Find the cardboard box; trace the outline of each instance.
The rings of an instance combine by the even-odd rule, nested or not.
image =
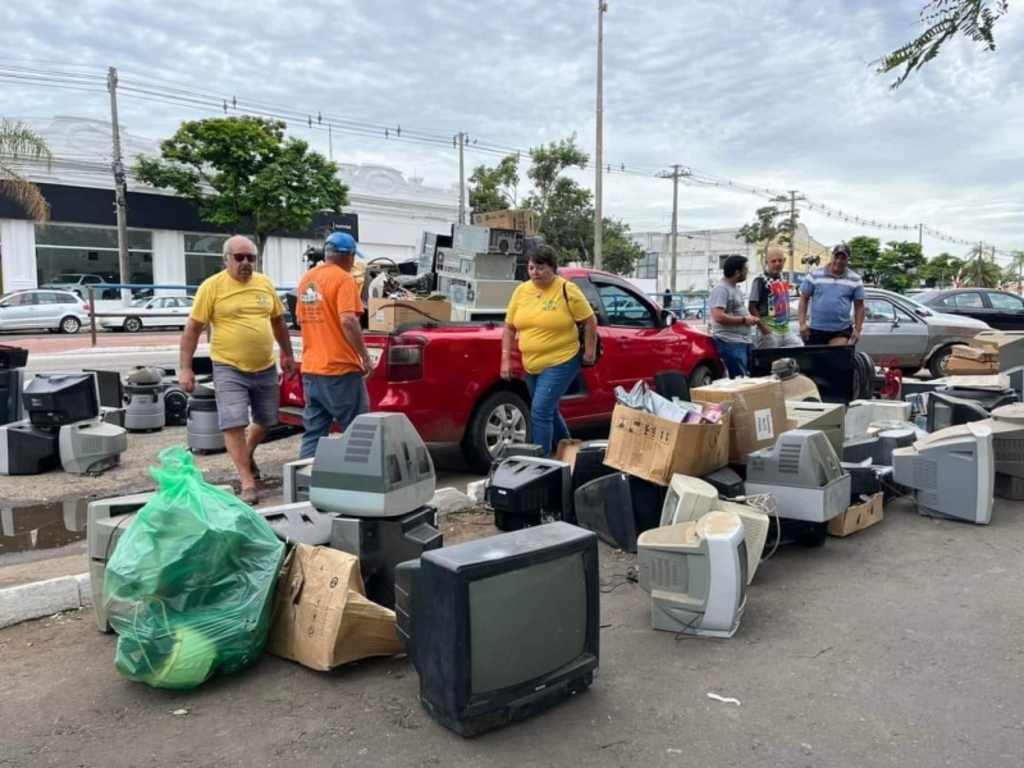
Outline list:
[[[732,401],[729,463],[745,464],[749,453],[774,445],[779,435],[788,430],[788,420],[784,396],[781,382],[773,377],[748,379],[721,379],[708,386],[691,390],[692,400],[711,403]]]
[[[998,362],[998,347],[990,342],[983,342],[977,346],[966,346],[962,345],[954,346],[952,352],[953,357],[961,359],[988,363],[993,362]]]
[[[340,665],[368,657],[396,655],[405,652],[397,635],[395,613],[366,599],[358,558],[348,553],[327,548],[298,544],[287,557],[275,591],[272,617],[266,651],[316,670],[327,671]]]
[[[883,519],[884,493],[876,493],[869,501],[861,504],[850,506],[845,512],[829,521],[827,532],[830,536],[844,537],[878,523]]]
[[[947,374],[952,375],[979,376],[999,373],[999,363],[994,361],[992,362],[982,362],[963,358],[955,356],[951,356],[947,363]]]
[[[610,435],[604,463],[609,466],[666,487],[674,474],[701,476],[726,466],[728,462],[731,411],[727,412],[719,424],[683,424],[674,422],[618,404],[613,411]]]
[[[555,459],[569,464],[571,470],[574,468],[575,460],[578,452],[584,441],[577,439],[564,439],[560,441],[555,454]]]
[[[509,210],[489,212],[480,214],[474,214],[472,221],[473,225],[497,229],[505,229],[521,231],[527,237],[532,237],[536,235],[536,219],[534,211],[527,209],[509,209]]]
[[[1005,371],[1018,366],[1024,365],[1024,331],[1007,331],[992,330],[983,331],[972,339],[970,346],[993,351],[998,355],[1000,371]]]
[[[390,332],[407,323],[434,321],[441,322],[451,321],[451,302],[438,300],[404,299],[400,300],[375,298],[370,300],[368,325],[370,331],[379,331]]]

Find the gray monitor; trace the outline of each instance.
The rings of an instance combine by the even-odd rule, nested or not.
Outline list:
[[[945,429],[928,436],[910,447],[893,450],[894,479],[896,483],[915,489],[920,513],[929,516],[961,520],[986,525],[991,519],[995,481],[995,466],[992,429],[981,421]]]
[[[749,454],[747,465],[747,483],[768,483],[804,487],[822,487],[843,475],[840,459],[823,431],[796,429],[781,434],[774,446]]]
[[[58,442],[61,465],[65,472],[73,474],[97,474],[120,464],[120,455],[128,448],[127,431],[123,428],[112,425],[99,420],[71,424],[60,427]]]
[[[996,473],[1018,478],[1024,478],[1024,404],[1002,406],[994,410],[990,418],[979,423],[991,427],[993,434],[993,447]]]
[[[429,503],[436,489],[436,478],[432,459],[424,443],[407,417],[400,413],[372,413],[357,417],[340,437],[324,437],[319,442],[311,472],[309,500],[317,510],[357,517],[395,517],[409,513]]]

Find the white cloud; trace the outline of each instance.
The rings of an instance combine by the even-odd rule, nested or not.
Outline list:
[[[989,54],[966,42],[957,42],[895,93],[869,62],[913,36],[920,0],[768,0],[740,3],[611,0],[606,20],[605,160],[628,169],[663,169],[675,163],[773,190],[798,189],[810,198],[870,219],[927,225],[969,239],[983,239],[1006,248],[1024,247],[1024,222],[1019,215],[1024,187],[1024,110],[1020,109],[1024,55],[1024,14],[1013,12],[997,27],[998,52]],[[103,119],[109,112],[103,77],[106,66],[118,66],[125,86],[120,101],[122,123],[135,134],[157,139],[170,135],[180,121],[224,113],[215,104],[234,97],[255,109],[287,112],[290,130],[327,152],[327,132],[308,128],[301,116],[323,114],[334,123],[334,157],[340,161],[390,164],[445,188],[457,180],[456,154],[449,141],[460,130],[482,144],[526,148],[578,132],[582,146],[593,151],[597,4],[564,0],[507,0],[499,5],[448,0],[417,4],[401,0],[284,2],[280,0],[117,4],[108,0],[37,0],[0,6],[0,63],[93,76],[58,88],[1,79],[7,115],[43,118],[65,113]],[[668,228],[672,185],[663,180],[613,172],[604,182],[606,213],[619,213],[637,229]],[[750,218],[763,199],[721,190],[683,186],[680,191],[680,225],[695,228],[733,226]],[[913,233],[868,230],[807,212],[802,220],[826,243],[860,234],[912,238]],[[410,143],[394,136],[398,124],[437,144]],[[469,167],[498,159],[470,148]],[[961,249],[925,238],[928,252]],[[577,174],[583,183],[593,184],[593,172]],[[144,80],[146,93],[131,92]]]

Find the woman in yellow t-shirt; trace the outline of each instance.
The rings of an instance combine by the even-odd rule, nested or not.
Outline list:
[[[534,443],[539,445],[550,455],[562,440],[571,437],[568,428],[558,409],[559,402],[583,366],[592,366],[596,361],[597,322],[592,309],[578,286],[558,276],[555,251],[549,246],[541,244],[528,258],[529,280],[517,288],[508,306],[502,345],[501,376],[508,381],[512,376],[511,350],[517,334],[527,385],[531,398],[531,415]],[[582,324],[586,330],[581,351],[577,324]]]

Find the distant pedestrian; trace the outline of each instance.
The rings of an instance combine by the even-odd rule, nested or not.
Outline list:
[[[325,240],[323,263],[307,272],[302,279],[297,291],[297,314],[302,334],[302,377],[305,405],[303,417],[305,430],[300,450],[300,459],[313,458],[320,438],[329,434],[333,422],[346,430],[356,417],[369,411],[369,400],[365,379],[372,375],[374,364],[365,343],[359,320],[364,311],[359,294],[359,287],[351,273],[356,257],[357,244],[352,235],[336,231]]]
[[[670,290],[666,289],[663,295],[663,309],[671,309],[672,301],[672,294]]]
[[[758,319],[758,331],[755,335],[755,343],[759,349],[798,347],[804,346],[801,337],[791,327],[790,294],[790,286],[785,277],[784,269],[786,257],[782,249],[776,246],[772,246],[767,249],[765,257],[765,271],[753,279],[748,305],[749,312]]]
[[[751,347],[751,327],[758,325],[758,319],[749,314],[744,295],[738,287],[748,276],[748,261],[746,257],[736,255],[727,258],[723,268],[723,278],[711,291],[709,302],[712,319],[711,325],[714,342],[730,378],[748,376],[748,358]]]
[[[295,365],[282,304],[270,278],[254,271],[257,250],[252,241],[242,235],[227,238],[223,250],[224,270],[205,280],[199,287],[180,344],[179,384],[187,392],[193,391],[195,384],[192,362],[199,339],[206,325],[212,325],[211,355],[219,426],[224,435],[225,445],[239,475],[242,501],[252,504],[258,503],[257,481],[260,473],[254,458],[255,449],[277,422],[279,379],[274,356],[274,341],[280,348],[281,369],[287,377],[295,376]]]
[[[833,247],[831,261],[827,266],[811,271],[801,284],[799,310],[800,334],[809,345],[839,345],[856,344],[860,337],[865,317],[865,291],[862,278],[848,267],[851,249],[844,243]]]
[[[500,376],[507,381],[512,378],[512,348],[518,334],[518,345],[526,375],[526,383],[531,399],[531,416],[534,442],[550,455],[562,440],[570,438],[569,430],[559,411],[560,401],[583,367],[595,365],[597,349],[597,321],[591,306],[577,285],[558,276],[556,254],[550,246],[542,245],[530,253],[528,260],[529,280],[517,288],[508,306],[503,337]],[[584,342],[580,345],[578,324],[584,325]]]

